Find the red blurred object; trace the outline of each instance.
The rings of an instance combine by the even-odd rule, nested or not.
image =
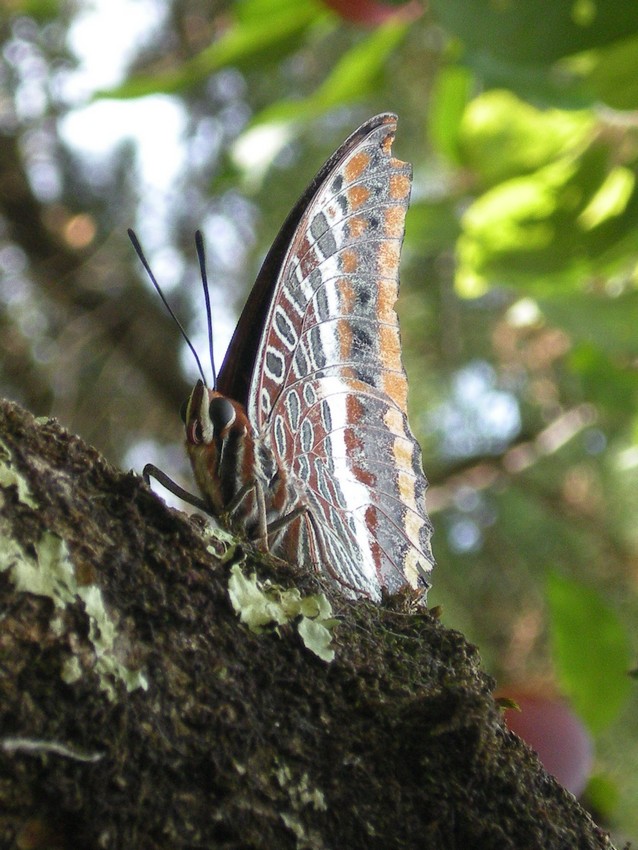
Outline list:
[[[336,11],[343,19],[354,23],[372,26],[377,26],[392,18],[407,21],[414,20],[423,14],[424,6],[417,0],[412,0],[398,5],[376,2],[372,0],[323,0],[324,4]]]
[[[504,716],[507,726],[536,751],[543,766],[567,789],[578,797],[584,789],[591,772],[593,757],[593,746],[590,736],[582,722],[562,699],[515,688],[502,688],[496,696],[514,700],[521,710],[505,709]]]

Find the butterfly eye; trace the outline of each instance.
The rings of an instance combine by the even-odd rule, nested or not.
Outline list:
[[[225,429],[232,424],[235,418],[235,409],[228,399],[221,397],[215,397],[210,401],[209,408],[209,416],[216,435],[222,434]]]
[[[187,423],[186,432],[187,442],[193,445],[197,445],[203,442],[203,431],[201,423],[198,418]]]
[[[188,408],[188,403],[189,405],[190,398],[186,398],[180,407],[180,416],[183,423],[186,424],[186,420]]]

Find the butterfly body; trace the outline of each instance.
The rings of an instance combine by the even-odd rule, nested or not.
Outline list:
[[[267,540],[268,526],[285,516],[296,497],[288,484],[286,472],[263,438],[253,430],[242,404],[204,386],[200,379],[196,385],[185,409],[186,446],[196,481],[210,508],[212,514],[223,518],[230,527],[251,539],[262,540],[266,547],[272,549]]]
[[[407,422],[407,379],[402,365],[398,321],[394,308],[398,292],[398,266],[411,185],[411,166],[391,156],[397,118],[385,113],[361,126],[324,165],[287,219],[268,253],[233,337],[213,390],[198,381],[185,410],[186,442],[194,473],[210,512],[273,553],[334,579],[348,595],[380,598],[382,590],[395,591],[406,586],[425,589],[433,560],[430,548],[431,527],[423,501],[427,483],[422,470],[420,450]]]

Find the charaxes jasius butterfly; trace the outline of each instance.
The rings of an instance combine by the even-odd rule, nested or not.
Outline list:
[[[411,167],[391,156],[397,116],[382,113],[366,122],[350,136],[321,169],[286,220],[267,255],[235,331],[213,390],[199,379],[183,411],[187,447],[196,480],[205,500],[194,500],[232,529],[260,542],[274,554],[332,578],[349,594],[379,599],[384,588],[391,593],[407,585],[425,589],[433,560],[430,547],[431,527],[423,500],[427,484],[422,468],[421,452],[407,422],[407,380],[402,363],[398,321],[394,308],[398,292],[398,266],[411,185]],[[150,464],[144,471],[166,484],[166,476]],[[198,250],[209,314],[201,235]],[[133,243],[151,273],[133,234]]]

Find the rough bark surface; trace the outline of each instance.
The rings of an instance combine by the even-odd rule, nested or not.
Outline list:
[[[0,846],[10,848],[308,848],[432,848],[436,850],[611,848],[610,841],[569,794],[545,773],[532,753],[504,727],[476,649],[408,597],[394,597],[381,604],[350,602],[289,566],[236,549],[228,553],[203,523],[167,508],[135,475],[115,471],[92,449],[51,421],[37,421],[13,404],[0,407],[0,594]],[[326,664],[305,648],[293,624],[256,635],[240,622],[228,599],[229,565],[241,558],[244,572],[305,593],[325,592],[340,620],[334,631],[335,660]]]

